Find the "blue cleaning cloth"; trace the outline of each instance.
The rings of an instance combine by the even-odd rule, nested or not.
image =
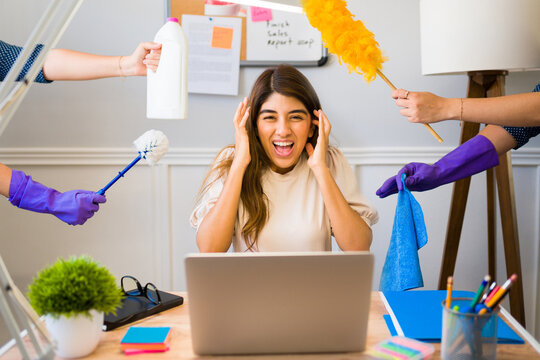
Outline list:
[[[381,276],[379,289],[382,291],[401,291],[424,286],[418,255],[418,249],[422,248],[428,241],[424,218],[422,210],[419,204],[411,193],[405,186],[405,179],[406,175],[402,173],[403,190],[399,191],[391,239]]]

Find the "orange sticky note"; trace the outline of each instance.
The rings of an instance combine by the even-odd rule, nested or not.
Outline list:
[[[214,26],[213,29],[212,34],[211,47],[217,48],[230,49],[232,48],[233,34],[233,28],[230,28]]]

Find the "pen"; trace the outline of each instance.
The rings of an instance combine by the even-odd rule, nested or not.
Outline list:
[[[451,295],[453,283],[453,277],[451,276],[449,276],[447,280],[447,290],[446,307],[449,308],[450,308],[451,302]]]
[[[491,279],[489,275],[486,275],[480,285],[470,305],[470,306],[473,310],[475,306],[476,305],[483,294],[486,288],[486,287],[490,280]]]
[[[484,304],[488,305],[487,304],[499,290],[500,288],[499,284],[498,286],[497,284],[493,289],[488,295],[484,301]]]
[[[496,286],[496,281],[493,281],[490,285],[488,289],[483,295],[479,302],[480,303],[486,302],[485,301],[488,296],[493,290]]]
[[[513,274],[501,287],[494,296],[490,299],[486,305],[488,308],[492,309],[499,304],[502,299],[508,292],[513,283],[517,280],[517,275]],[[483,308],[479,313],[480,315],[484,314],[487,310],[488,309]]]

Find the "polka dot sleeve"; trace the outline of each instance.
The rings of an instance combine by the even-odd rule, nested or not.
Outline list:
[[[517,146],[513,149],[518,149],[524,145],[528,142],[530,138],[537,136],[540,132],[540,127],[513,127],[505,126],[504,129],[516,140]],[[534,88],[533,92],[540,92],[540,83]]]
[[[22,47],[11,45],[5,42],[0,40],[0,81],[3,81],[7,75],[11,67],[12,67],[21,51],[22,51]],[[39,54],[44,45],[38,44],[30,56],[27,62],[24,66],[21,72],[16,80],[21,81],[26,75],[31,66]],[[50,83],[51,81],[45,79],[41,69],[34,81],[41,83]]]

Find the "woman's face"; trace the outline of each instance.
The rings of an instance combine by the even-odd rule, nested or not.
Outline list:
[[[308,138],[312,136],[313,130],[311,117],[302,102],[295,98],[282,95],[278,93],[273,93],[262,105],[257,118],[257,133],[265,152],[271,161],[273,170],[281,174],[287,173],[296,165],[305,146]]]

